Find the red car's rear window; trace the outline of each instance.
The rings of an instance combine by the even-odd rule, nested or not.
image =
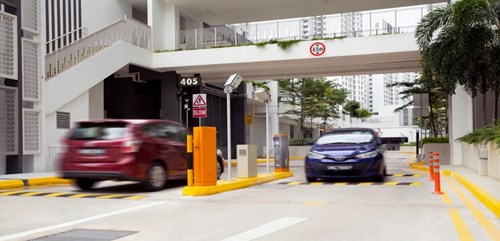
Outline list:
[[[76,127],[70,135],[68,139],[77,140],[111,140],[124,138],[126,135],[127,123],[121,122],[108,122],[104,123],[80,123],[77,128]]]

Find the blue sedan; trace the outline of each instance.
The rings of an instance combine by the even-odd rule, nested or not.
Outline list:
[[[321,136],[315,143],[308,153],[305,159],[305,173],[308,182],[314,182],[321,178],[363,178],[383,182],[386,174],[386,165],[384,157],[384,150],[376,132],[372,129],[366,128],[343,128],[341,129],[336,129]]]

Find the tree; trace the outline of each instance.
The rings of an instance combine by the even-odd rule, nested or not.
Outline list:
[[[371,116],[372,114],[368,109],[364,108],[362,108],[360,103],[356,101],[352,100],[350,100],[346,102],[343,109],[349,112],[351,117],[360,118],[366,118]]]
[[[323,78],[303,78],[301,79],[290,79],[278,80],[281,94],[290,96],[293,101],[289,102],[294,108],[285,112],[285,114],[289,114],[294,116],[300,129],[299,134],[304,138],[308,137],[303,135],[306,124],[312,126],[315,118],[321,118],[322,124],[322,128],[326,128],[328,125],[328,121],[333,118],[338,118],[338,106],[344,102],[347,95],[347,91],[328,81]]]
[[[434,10],[425,16],[419,24],[415,35],[422,54],[422,64],[424,71],[429,73],[432,79],[446,82],[446,88],[453,88],[445,91],[454,94],[455,84],[461,84],[470,95],[474,97],[479,93],[483,95],[483,119],[486,123],[486,95],[487,91],[493,91],[495,95],[494,119],[498,119],[498,99],[500,91],[500,61],[498,57],[500,52],[500,5],[499,0],[461,0],[442,8]]]

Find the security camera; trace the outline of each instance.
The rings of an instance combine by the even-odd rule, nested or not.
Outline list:
[[[254,92],[256,98],[260,100],[265,102],[265,101],[269,100],[270,96],[270,95],[267,90],[263,89],[259,89],[255,91]]]
[[[226,87],[230,86],[232,89],[236,89],[239,85],[243,79],[238,73],[231,75],[228,79],[224,85]]]

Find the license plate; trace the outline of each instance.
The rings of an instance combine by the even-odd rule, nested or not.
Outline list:
[[[106,153],[106,150],[104,149],[79,149],[78,153],[84,155],[102,155]]]
[[[346,170],[350,170],[354,167],[351,165],[329,165],[331,166],[327,166],[327,170],[342,171]]]

